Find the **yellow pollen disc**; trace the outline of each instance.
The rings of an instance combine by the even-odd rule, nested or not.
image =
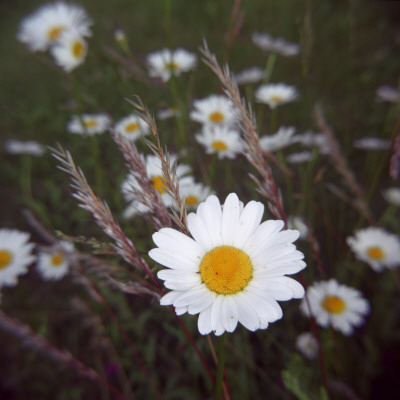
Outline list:
[[[271,95],[271,100],[274,102],[279,103],[283,101],[283,98],[281,96],[277,95],[273,95],[272,97]]]
[[[56,41],[59,37],[61,33],[65,28],[64,26],[54,26],[54,27],[50,29],[47,33],[47,36],[50,41]]]
[[[153,186],[155,190],[156,190],[161,194],[165,192],[166,187],[164,183],[163,178],[160,176],[156,176],[151,179],[151,181]]]
[[[97,126],[97,121],[92,119],[92,120],[85,121],[84,124],[86,128],[92,128],[96,126]]]
[[[223,121],[224,119],[224,115],[221,113],[217,111],[212,113],[211,113],[209,117],[210,121],[215,123],[219,123]]]
[[[367,253],[369,257],[374,259],[377,260],[382,260],[384,257],[384,253],[380,247],[370,247],[367,249]]]
[[[190,195],[186,197],[184,201],[185,201],[185,204],[190,206],[195,205],[198,203],[198,199],[197,197],[193,195]]]
[[[63,263],[64,261],[64,260],[63,256],[59,253],[56,253],[52,256],[51,261],[52,266],[56,267]]]
[[[227,150],[228,147],[225,142],[219,141],[214,141],[212,144],[212,146],[215,150],[220,151]]]
[[[125,130],[128,132],[133,132],[139,129],[139,124],[135,122],[133,123],[131,123],[125,126]]]
[[[327,311],[330,313],[337,314],[341,313],[345,310],[346,306],[345,302],[340,298],[336,296],[326,296],[322,303],[322,307]]]
[[[85,49],[84,45],[79,41],[75,41],[72,45],[72,53],[75,58],[79,59],[83,56]]]
[[[210,290],[220,294],[234,294],[244,289],[252,278],[253,267],[249,256],[241,250],[231,246],[219,246],[208,252],[203,258],[200,265],[200,273],[202,280]]]
[[[0,270],[8,266],[10,263],[12,259],[12,253],[7,250],[0,250]]]
[[[179,69],[179,65],[178,64],[174,62],[169,62],[171,63],[167,63],[164,65],[164,69],[167,70],[177,70]]]

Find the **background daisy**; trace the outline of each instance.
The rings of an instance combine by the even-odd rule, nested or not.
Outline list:
[[[256,90],[255,95],[255,100],[260,103],[268,104],[272,110],[273,109],[280,105],[285,104],[294,100],[297,99],[298,95],[297,89],[293,86],[287,85],[283,83],[279,83],[275,84],[266,84],[262,85]]]
[[[109,127],[111,123],[110,117],[107,114],[102,113],[98,114],[83,114],[80,116],[74,115],[68,123],[67,126],[67,131],[71,133],[79,134],[85,136],[91,136],[97,134],[101,134],[105,132]]]
[[[147,123],[146,123],[139,117],[137,115],[131,114],[119,120],[115,125],[114,129],[119,133],[124,136],[131,141],[136,141],[137,139],[146,135],[149,133],[149,127]]]

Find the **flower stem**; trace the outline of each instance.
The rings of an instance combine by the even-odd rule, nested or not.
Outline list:
[[[265,69],[263,81],[262,83],[265,84],[267,84],[270,80],[274,67],[277,55],[275,54],[277,53],[270,53],[268,57]]]
[[[217,338],[217,355],[218,361],[215,387],[214,400],[220,400],[221,398],[222,393],[224,373],[225,357],[225,344],[226,334],[223,334]]]

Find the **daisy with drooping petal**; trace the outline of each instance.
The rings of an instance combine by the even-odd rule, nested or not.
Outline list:
[[[196,134],[195,137],[196,141],[204,146],[207,154],[217,154],[219,159],[227,158],[232,159],[236,158],[237,155],[243,152],[244,146],[239,132],[227,126],[211,126],[205,125],[200,133]]]
[[[116,123],[115,127],[115,131],[126,137],[129,140],[133,142],[149,133],[149,125],[136,115],[132,114],[123,118]]]
[[[252,39],[253,43],[257,45],[260,48],[265,51],[272,52],[285,56],[292,56],[297,55],[300,51],[300,47],[298,44],[287,41],[281,37],[275,38],[268,33],[264,33],[254,32],[252,35]]]
[[[298,282],[284,275],[297,273],[305,267],[303,256],[292,243],[298,238],[298,231],[282,230],[284,221],[269,220],[261,223],[264,207],[260,202],[252,201],[245,206],[239,200],[236,194],[230,193],[222,207],[217,197],[212,195],[199,205],[196,213],[190,213],[187,218],[190,237],[172,228],[163,228],[152,236],[157,247],[149,252],[149,256],[155,261],[168,268],[158,272],[157,276],[164,281],[165,287],[171,290],[160,301],[161,305],[173,305],[178,315],[188,312],[193,315],[199,314],[198,323],[199,332],[204,335],[213,332],[217,335],[234,331],[239,323],[249,330],[266,329],[269,323],[282,318],[282,311],[276,300],[282,301],[303,297],[304,289]]]
[[[44,146],[37,142],[33,140],[25,141],[20,141],[16,139],[10,139],[4,142],[4,147],[7,152],[11,154],[26,154],[35,156],[39,157],[44,154],[46,150]]]
[[[248,84],[255,83],[261,81],[264,77],[265,73],[265,69],[258,67],[254,67],[243,70],[239,73],[235,74],[234,77],[238,85],[244,84]]]
[[[338,283],[334,278],[330,280],[318,282],[309,287],[306,294],[311,309],[311,313],[315,318],[317,323],[324,328],[330,326],[334,329],[341,332],[345,335],[351,335],[355,327],[362,325],[364,321],[364,317],[369,313],[369,303],[358,290]],[[305,315],[310,316],[310,311],[304,298],[301,304],[301,309]]]
[[[285,104],[297,99],[298,95],[297,89],[293,86],[287,85],[283,83],[279,83],[275,84],[266,84],[262,85],[256,90],[255,95],[255,101],[269,105],[271,109],[273,109],[280,105]]]
[[[211,125],[215,126],[224,125],[229,125],[231,126],[235,124],[237,119],[234,106],[231,100],[227,97],[223,95],[210,95],[208,97],[194,101],[193,104],[194,109],[190,113],[190,119],[191,119],[204,125]]]
[[[286,127],[282,126],[275,134],[271,135],[266,135],[260,138],[260,145],[262,150],[266,152],[272,152],[283,149],[293,143],[292,138],[295,133],[295,127]]]
[[[62,33],[74,31],[81,37],[91,36],[90,26],[92,25],[92,21],[88,16],[85,10],[79,5],[66,3],[62,1],[58,1],[54,3],[43,5],[32,14],[26,17],[21,21],[17,35],[17,39],[26,44],[31,51],[45,51],[59,41]]]
[[[297,336],[296,341],[296,349],[307,358],[311,360],[312,359],[316,358],[316,357],[318,353],[318,343],[312,333],[308,332],[305,332]]]
[[[197,58],[195,54],[181,48],[172,51],[166,48],[162,49],[162,50],[151,53],[147,57],[147,62],[149,66],[149,72],[150,76],[159,78],[164,82],[168,81],[172,75],[178,76],[183,72],[187,72],[195,68],[197,64]]]
[[[364,137],[353,142],[354,147],[364,150],[386,150],[390,148],[391,142],[390,140],[377,137]]]
[[[388,232],[385,229],[373,227],[369,227],[357,231],[353,237],[347,237],[347,243],[355,254],[356,258],[367,263],[377,272],[381,272],[385,267],[391,269],[400,266],[400,240],[399,236]]]
[[[35,256],[31,253],[34,247],[33,243],[29,243],[30,235],[27,233],[12,229],[0,229],[0,287],[5,286],[14,286],[17,284],[18,276],[26,273],[28,266],[35,260]]]
[[[87,136],[91,136],[104,133],[109,127],[111,123],[110,117],[107,114],[102,113],[98,114],[82,114],[81,117],[74,115],[69,122],[67,126],[67,130],[68,132],[82,135]]]
[[[197,209],[198,205],[205,200],[208,196],[212,194],[212,190],[207,186],[201,183],[197,183],[193,182],[185,185],[180,184],[179,189],[179,194],[187,209]]]
[[[395,187],[391,187],[384,190],[382,194],[385,200],[389,203],[396,206],[400,206],[400,188]]]
[[[69,267],[71,257],[74,250],[74,247],[72,243],[65,241],[61,241],[55,245],[51,248],[40,252],[38,258],[37,265],[36,265],[39,272],[43,279],[48,280],[59,280],[67,274]]]

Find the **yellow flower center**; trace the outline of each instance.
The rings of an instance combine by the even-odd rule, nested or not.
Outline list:
[[[224,115],[220,112],[217,111],[212,113],[209,116],[210,121],[214,123],[219,123],[223,121],[224,119]]]
[[[72,45],[72,53],[74,57],[78,59],[82,58],[85,50],[85,48],[82,42],[78,41],[75,41]]]
[[[370,247],[367,249],[367,253],[369,257],[374,259],[377,260],[381,260],[384,258],[384,254],[383,250],[379,247]]]
[[[228,147],[227,146],[225,142],[219,141],[214,141],[212,144],[212,146],[215,150],[220,151],[227,150]]]
[[[93,119],[89,119],[91,120],[84,121],[84,124],[86,128],[93,128],[93,127],[97,126],[97,121]]]
[[[202,280],[210,290],[220,294],[226,294],[224,295],[234,294],[244,289],[252,278],[253,267],[249,256],[241,250],[231,246],[219,246],[206,253],[201,262],[200,267],[200,273]]]
[[[277,95],[273,95],[272,97],[271,95],[271,101],[276,102],[274,103],[279,103],[283,101],[283,98],[281,96]]]
[[[57,267],[58,266],[64,262],[64,259],[61,253],[56,253],[52,256],[51,261],[51,263],[53,267]]]
[[[156,190],[161,194],[165,192],[166,187],[164,183],[163,178],[160,176],[156,176],[150,179],[155,190]]]
[[[7,267],[10,263],[11,262],[13,257],[11,252],[7,250],[0,250],[0,270]]]
[[[193,195],[191,195],[187,196],[184,200],[184,201],[186,205],[191,206],[196,205],[198,203],[198,199],[197,197]]]
[[[167,70],[177,70],[179,69],[179,65],[178,64],[174,62],[169,62],[171,63],[165,63],[164,65],[164,69]]]
[[[327,311],[330,313],[337,314],[341,313],[345,310],[346,306],[345,302],[340,298],[336,296],[326,296],[322,303],[322,307]]]
[[[134,123],[130,123],[125,126],[126,133],[127,132],[133,132],[139,129],[139,124],[136,122],[132,122]]]
[[[49,40],[54,42],[55,41],[58,39],[61,33],[65,28],[64,26],[55,26],[48,30],[47,35],[47,36]]]

